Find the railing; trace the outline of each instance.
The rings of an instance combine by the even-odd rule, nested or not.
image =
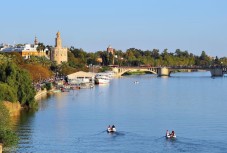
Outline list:
[[[153,66],[155,67],[151,66],[119,66],[114,68],[129,69],[145,69],[156,68],[160,68],[165,67],[171,69],[211,69],[220,68],[227,69],[227,66]]]

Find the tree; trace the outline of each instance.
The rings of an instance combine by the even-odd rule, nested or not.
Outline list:
[[[39,81],[47,79],[51,77],[52,77],[53,73],[49,70],[50,69],[39,64],[27,64],[22,67],[27,70],[29,73],[33,81]]]
[[[43,51],[44,51],[46,47],[45,46],[43,43],[38,43],[38,44],[37,48],[36,48],[38,52]]]
[[[160,55],[159,54],[159,50],[157,49],[153,49],[152,53],[151,51],[151,56],[156,59],[158,59]]]
[[[17,100],[17,96],[16,96],[17,94],[14,88],[5,83],[1,83],[0,81],[0,90],[1,88],[0,96],[0,100],[8,101],[12,102],[16,102]]]
[[[28,72],[24,70],[20,69],[17,74],[17,79],[15,80],[16,82],[16,84],[18,88],[17,94],[18,96],[18,100],[22,105],[26,105],[27,106],[32,107],[32,106],[35,102],[34,98],[36,93],[35,94],[35,90],[32,84],[32,80]]]
[[[15,145],[18,143],[18,137],[15,132],[13,132],[12,128],[11,130],[10,120],[10,116],[8,111],[4,105],[2,101],[0,101],[0,143],[3,143],[5,147],[6,146],[10,146]]]
[[[199,64],[201,66],[209,66],[211,64],[211,60],[207,55],[204,50],[203,52],[202,50],[201,56],[198,58],[200,59]]]
[[[213,65],[218,66],[222,65],[223,61],[222,63],[220,59],[219,61],[219,57],[218,59],[217,55],[213,61],[212,60],[213,64]]]
[[[35,96],[35,92],[34,88],[32,84],[32,80],[28,72],[15,65],[13,62],[6,62],[0,65],[0,82],[7,84],[8,86],[1,85],[5,88],[5,91],[10,91],[8,95],[12,95],[12,93],[16,93],[17,99],[21,104],[30,107],[35,103],[34,96]],[[15,98],[11,97],[13,101],[13,99]],[[7,87],[10,86],[11,88]]]

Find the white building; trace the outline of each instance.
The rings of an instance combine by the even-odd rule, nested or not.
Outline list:
[[[95,74],[96,73],[86,72],[81,71],[68,75],[67,76],[69,85],[70,84],[75,84],[88,83],[92,83],[94,82]]]
[[[35,38],[34,44],[29,44],[19,45],[15,45],[3,44],[0,45],[0,52],[4,52],[8,53],[13,52],[17,52],[21,54],[23,58],[24,57],[26,59],[30,58],[30,56],[46,56],[46,51],[49,51],[46,49],[42,51],[37,51],[38,43],[38,41],[36,37]]]

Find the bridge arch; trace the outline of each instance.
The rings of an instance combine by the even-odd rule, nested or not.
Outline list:
[[[129,67],[127,68],[122,68],[118,67],[120,68],[113,68],[113,71],[118,75],[116,76],[121,76],[126,73],[129,72],[137,72],[135,71],[149,72],[153,74],[157,74],[157,69],[153,68],[134,68],[136,67],[132,68],[134,67],[130,68]]]

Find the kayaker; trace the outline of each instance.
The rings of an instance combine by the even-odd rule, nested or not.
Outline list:
[[[169,136],[169,131],[167,129],[166,134],[166,136]]]
[[[174,136],[175,134],[174,130],[173,132],[172,130],[171,136]]]

